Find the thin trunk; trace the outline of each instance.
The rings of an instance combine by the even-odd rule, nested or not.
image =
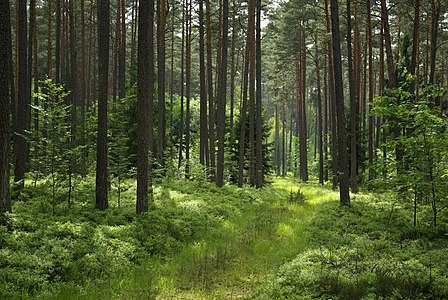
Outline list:
[[[368,96],[368,159],[370,168],[369,169],[369,180],[373,180],[375,178],[375,174],[373,170],[374,148],[374,117],[371,113],[372,108],[373,104],[374,88],[374,81],[373,72],[374,68],[373,61],[372,33],[371,16],[371,1],[367,0],[366,4],[367,8],[367,28],[366,32],[367,36],[368,52],[368,67],[369,65],[368,74],[369,89]]]
[[[190,108],[191,102],[191,44],[192,26],[191,19],[192,11],[192,7],[191,0],[186,0],[187,4],[186,11],[187,9],[186,32],[186,117],[185,140],[185,161],[186,159],[185,174],[186,178],[189,178],[190,174],[190,136],[191,112]]]
[[[61,68],[60,61],[61,55],[60,51],[61,31],[61,0],[55,0],[55,7],[56,5],[55,12],[55,64],[55,79],[56,83],[60,83],[60,72]]]
[[[255,43],[255,18],[256,0],[249,0],[249,15],[248,20],[252,20],[248,24],[248,28],[249,42],[247,47],[249,48],[249,115],[249,139],[248,137],[249,145],[249,182],[251,186],[255,186],[255,178],[256,174],[255,163],[255,116],[255,82],[256,70]]]
[[[30,96],[30,91],[28,83],[29,78],[28,74],[27,59],[27,13],[26,0],[18,0],[18,14],[17,18],[18,26],[17,30],[18,42],[17,46],[18,50],[17,63],[18,68],[17,75],[18,80],[17,87],[17,99],[16,134],[13,136],[14,140],[14,154],[15,158],[14,167],[14,180],[19,189],[24,187],[25,174],[27,167],[27,162],[28,144],[25,137],[27,128]]]
[[[179,146],[178,165],[178,169],[180,169],[182,164],[183,157],[182,156],[183,145],[184,125],[184,59],[185,47],[184,49],[185,41],[185,19],[186,1],[182,0],[182,20],[181,43],[181,58],[180,91],[180,98],[181,102],[180,109],[180,114],[179,137]]]
[[[209,112],[209,129],[210,161],[210,179],[213,183],[216,179],[215,164],[215,114],[213,86],[213,72],[212,63],[211,26],[211,9],[210,0],[205,0],[206,6],[206,31],[207,65],[207,80]]]
[[[224,166],[225,128],[226,93],[227,81],[228,37],[228,30],[229,0],[223,0],[222,17],[222,37],[220,45],[221,45],[221,55],[220,74],[218,82],[217,112],[217,138],[218,142],[217,165],[216,184],[218,187],[222,187],[224,183]]]
[[[165,62],[166,58],[165,49],[165,32],[167,13],[167,5],[166,0],[157,0],[157,66],[158,75],[157,73],[158,87],[157,91],[158,101],[158,108],[157,110],[158,116],[157,157],[158,167],[164,169],[165,165],[165,161],[164,157],[166,128],[165,125]]]
[[[316,69],[317,91],[317,143],[319,156],[318,175],[320,184],[324,184],[324,164],[323,143],[322,112],[321,86],[320,71],[319,59],[318,38],[317,32],[315,35],[315,63]]]
[[[345,141],[345,130],[344,101],[342,75],[341,48],[340,38],[339,19],[338,0],[331,0],[331,13],[332,35],[334,69],[335,93],[337,121],[338,143],[338,172],[340,195],[340,204],[346,206],[350,206],[350,200],[348,179],[347,158],[347,153]]]
[[[303,27],[302,29],[301,52],[301,69],[300,84],[301,88],[298,92],[302,94],[299,98],[300,103],[299,110],[299,133],[300,155],[300,177],[302,181],[307,182],[308,180],[308,158],[307,139],[308,133],[307,129],[310,126],[307,126],[306,99],[306,37],[305,32]]]
[[[358,191],[357,180],[357,114],[357,96],[358,96],[355,72],[353,58],[352,42],[351,13],[350,0],[347,0],[347,45],[348,67],[349,86],[350,102],[350,160],[350,186],[353,193],[355,193]]]
[[[263,131],[262,108],[262,94],[261,69],[262,65],[261,58],[261,0],[257,0],[256,34],[255,44],[256,54],[256,133],[255,131],[256,139],[256,187],[260,189],[263,185],[263,153],[262,151],[263,147],[262,143],[263,139]]]
[[[85,177],[87,172],[86,167],[87,152],[86,143],[85,120],[86,106],[87,90],[87,86],[86,82],[88,77],[86,73],[87,68],[86,63],[86,57],[85,34],[85,7],[84,9],[85,0],[81,0],[81,69],[81,95],[80,100],[81,114],[81,118],[80,139],[79,143],[82,147],[81,152],[81,173],[82,177]]]
[[[199,81],[200,87],[200,164],[209,166],[206,162],[208,162],[208,144],[207,111],[207,90],[205,68],[205,57],[204,34],[204,5],[203,0],[199,0],[199,53],[200,75]]]

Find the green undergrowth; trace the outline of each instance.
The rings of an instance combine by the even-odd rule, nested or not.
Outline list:
[[[310,237],[309,248],[281,267],[274,278],[263,286],[251,299],[448,299],[448,237],[443,227],[437,230],[420,225],[414,228],[412,220],[412,210],[406,208],[391,195],[361,195],[352,196],[352,208],[341,207],[337,201],[328,200],[320,203],[307,231]]]
[[[123,182],[124,189],[121,193],[121,207],[117,206],[116,191],[110,191],[110,208],[105,212],[94,209],[94,178],[89,178],[75,187],[70,207],[66,202],[66,197],[61,193],[56,204],[51,201],[50,189],[44,181],[38,181],[36,185],[28,186],[20,193],[19,200],[14,202],[13,213],[2,220],[0,230],[0,298],[78,299],[135,298],[163,298],[179,294],[210,297],[215,293],[219,298],[229,292],[239,294],[253,290],[265,281],[269,272],[294,256],[306,241],[301,234],[303,224],[298,217],[306,211],[289,197],[296,192],[289,182],[276,181],[274,185],[260,190],[249,188],[239,188],[229,185],[219,189],[207,182],[168,181],[155,187],[154,202],[149,212],[141,216],[135,216],[135,182],[130,180]]]

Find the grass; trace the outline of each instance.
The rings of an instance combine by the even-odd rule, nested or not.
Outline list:
[[[396,298],[447,298],[448,243],[443,231],[432,231],[426,228],[414,228],[408,208],[389,195],[358,194],[352,197],[352,208],[339,206],[337,192],[313,183],[305,184],[298,183],[289,178],[275,178],[271,186],[258,190],[227,185],[220,189],[209,183],[201,181],[168,181],[156,186],[154,203],[149,213],[138,217],[134,213],[135,183],[130,180],[125,183],[127,190],[122,193],[122,206],[117,208],[112,191],[110,209],[104,213],[94,209],[92,185],[86,182],[76,190],[72,207],[68,208],[65,203],[59,203],[53,215],[44,190],[45,183],[24,189],[21,200],[15,203],[14,212],[0,228],[0,278],[4,284],[0,289],[0,298],[75,299],[292,299],[326,298],[345,299]]]

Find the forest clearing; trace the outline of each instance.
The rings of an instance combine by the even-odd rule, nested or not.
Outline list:
[[[448,0],[0,0],[0,299],[448,299]]]

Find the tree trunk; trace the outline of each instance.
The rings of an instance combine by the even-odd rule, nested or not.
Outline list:
[[[180,109],[180,114],[179,137],[179,146],[178,165],[179,170],[181,168],[183,158],[182,156],[183,146],[184,124],[184,62],[185,46],[184,48],[185,42],[185,19],[186,1],[182,0],[182,20],[181,43],[181,58],[180,91],[180,98],[181,102]]]
[[[153,102],[154,67],[153,62],[154,57],[153,42],[153,29],[154,7],[154,0],[145,1],[139,0],[138,27],[138,62],[137,93],[138,109],[137,116],[138,148],[137,159],[138,163],[137,172],[137,195],[136,212],[140,214],[148,211],[149,203],[149,199],[152,198],[152,186],[151,163],[153,140],[152,128]]]
[[[14,169],[14,180],[19,189],[24,187],[25,174],[27,167],[28,142],[27,142],[25,137],[28,127],[30,99],[30,91],[28,83],[29,78],[28,74],[27,59],[27,13],[26,0],[18,0],[18,25],[17,32],[18,42],[17,46],[18,50],[17,63],[18,67],[17,84],[18,88],[17,93],[18,99],[17,99],[16,134],[13,136],[14,140],[14,152],[15,156]]]
[[[306,103],[306,37],[304,29],[302,27],[301,54],[300,56],[301,62],[300,90],[297,92],[301,93],[299,99],[300,103],[299,108],[299,135],[300,157],[300,177],[302,181],[307,182],[308,180],[308,161],[307,138],[307,130]]]
[[[349,86],[350,102],[350,153],[351,157],[350,164],[350,184],[352,192],[355,193],[358,191],[357,180],[357,112],[357,98],[358,94],[356,80],[353,58],[352,41],[351,13],[350,0],[347,0],[347,45],[348,67]]]
[[[190,173],[190,136],[191,112],[190,108],[191,102],[191,45],[192,25],[191,21],[192,11],[192,0],[186,1],[187,4],[186,8],[187,12],[186,23],[186,117],[185,140],[185,158],[186,162],[185,171],[185,177],[189,179]]]
[[[262,143],[263,139],[263,131],[262,108],[262,97],[261,66],[261,4],[261,0],[257,0],[257,6],[256,29],[256,64],[256,187],[260,189],[263,185],[263,153],[262,151],[263,147]]]
[[[430,85],[435,83],[436,60],[437,44],[438,26],[441,10],[441,4],[440,0],[431,0],[431,21],[430,44],[430,68],[429,83]],[[430,102],[430,107],[434,107],[435,103],[434,102],[435,98],[433,96]]]
[[[317,32],[315,35],[315,63],[316,69],[317,91],[317,143],[319,156],[318,175],[320,184],[324,184],[324,164],[323,143],[322,112],[321,86],[320,71],[319,58],[318,39]]]
[[[340,40],[338,0],[331,0],[331,13],[332,35],[334,70],[334,75],[335,87],[337,124],[338,140],[338,174],[340,193],[340,203],[346,206],[350,206],[350,200],[348,180],[347,159],[347,153],[345,141],[345,128],[344,103],[342,75],[341,49]]]
[[[414,9],[414,20],[413,39],[411,60],[409,68],[409,72],[415,75],[416,73],[417,61],[417,54],[419,50],[419,42],[420,20],[420,0],[415,0]],[[410,87],[410,93],[414,93],[415,90],[415,86],[416,82],[411,82]]]
[[[369,171],[369,180],[373,180],[375,176],[373,169],[374,147],[374,118],[371,114],[373,104],[374,88],[374,81],[373,72],[374,68],[373,59],[372,34],[371,15],[371,4],[370,0],[367,0],[366,4],[367,12],[367,28],[366,32],[367,36],[368,52],[368,64],[369,68],[368,75],[369,88],[368,97],[368,150],[368,160],[370,168]]]
[[[212,63],[211,26],[211,7],[210,0],[205,0],[206,6],[206,31],[207,65],[207,81],[208,93],[209,115],[209,140],[210,152],[209,150],[210,158],[210,179],[213,183],[216,179],[215,162],[215,112],[213,86],[213,72]]]
[[[55,12],[55,64],[55,79],[56,83],[60,83],[61,80],[60,75],[61,66],[60,65],[60,60],[61,56],[60,52],[61,30],[61,0],[55,0],[55,7],[56,5]]]
[[[218,144],[217,167],[216,184],[218,187],[222,187],[224,183],[224,152],[225,140],[224,142],[225,134],[225,121],[226,99],[227,76],[228,30],[229,0],[223,0],[222,27],[221,54],[221,58],[220,73],[218,85],[217,110],[217,134]]]
[[[107,118],[108,104],[108,85],[109,63],[109,44],[110,22],[110,4],[109,0],[98,0],[97,7],[98,41],[98,124],[97,147],[96,185],[96,207],[102,210],[108,209],[108,161],[107,136],[108,122]]]
[[[9,153],[10,145],[10,104],[11,94],[15,91],[11,89],[11,80],[10,76],[12,73],[12,61],[11,30],[10,9],[9,0],[5,0],[0,2],[0,32],[0,65],[2,66],[0,69],[0,215],[11,210],[10,179]]]
[[[200,164],[205,165],[208,160],[208,156],[207,154],[208,144],[207,111],[207,90],[205,68],[206,68],[205,63],[204,28],[204,5],[203,0],[199,0],[199,53],[200,75],[199,81],[200,87]]]
[[[165,136],[166,132],[165,121],[165,62],[166,58],[165,51],[165,32],[167,13],[167,5],[166,0],[157,0],[157,66],[158,75],[157,73],[158,87],[157,91],[158,99],[158,111],[157,109],[158,116],[157,157],[158,167],[163,169],[165,166],[164,152],[165,148]]]

